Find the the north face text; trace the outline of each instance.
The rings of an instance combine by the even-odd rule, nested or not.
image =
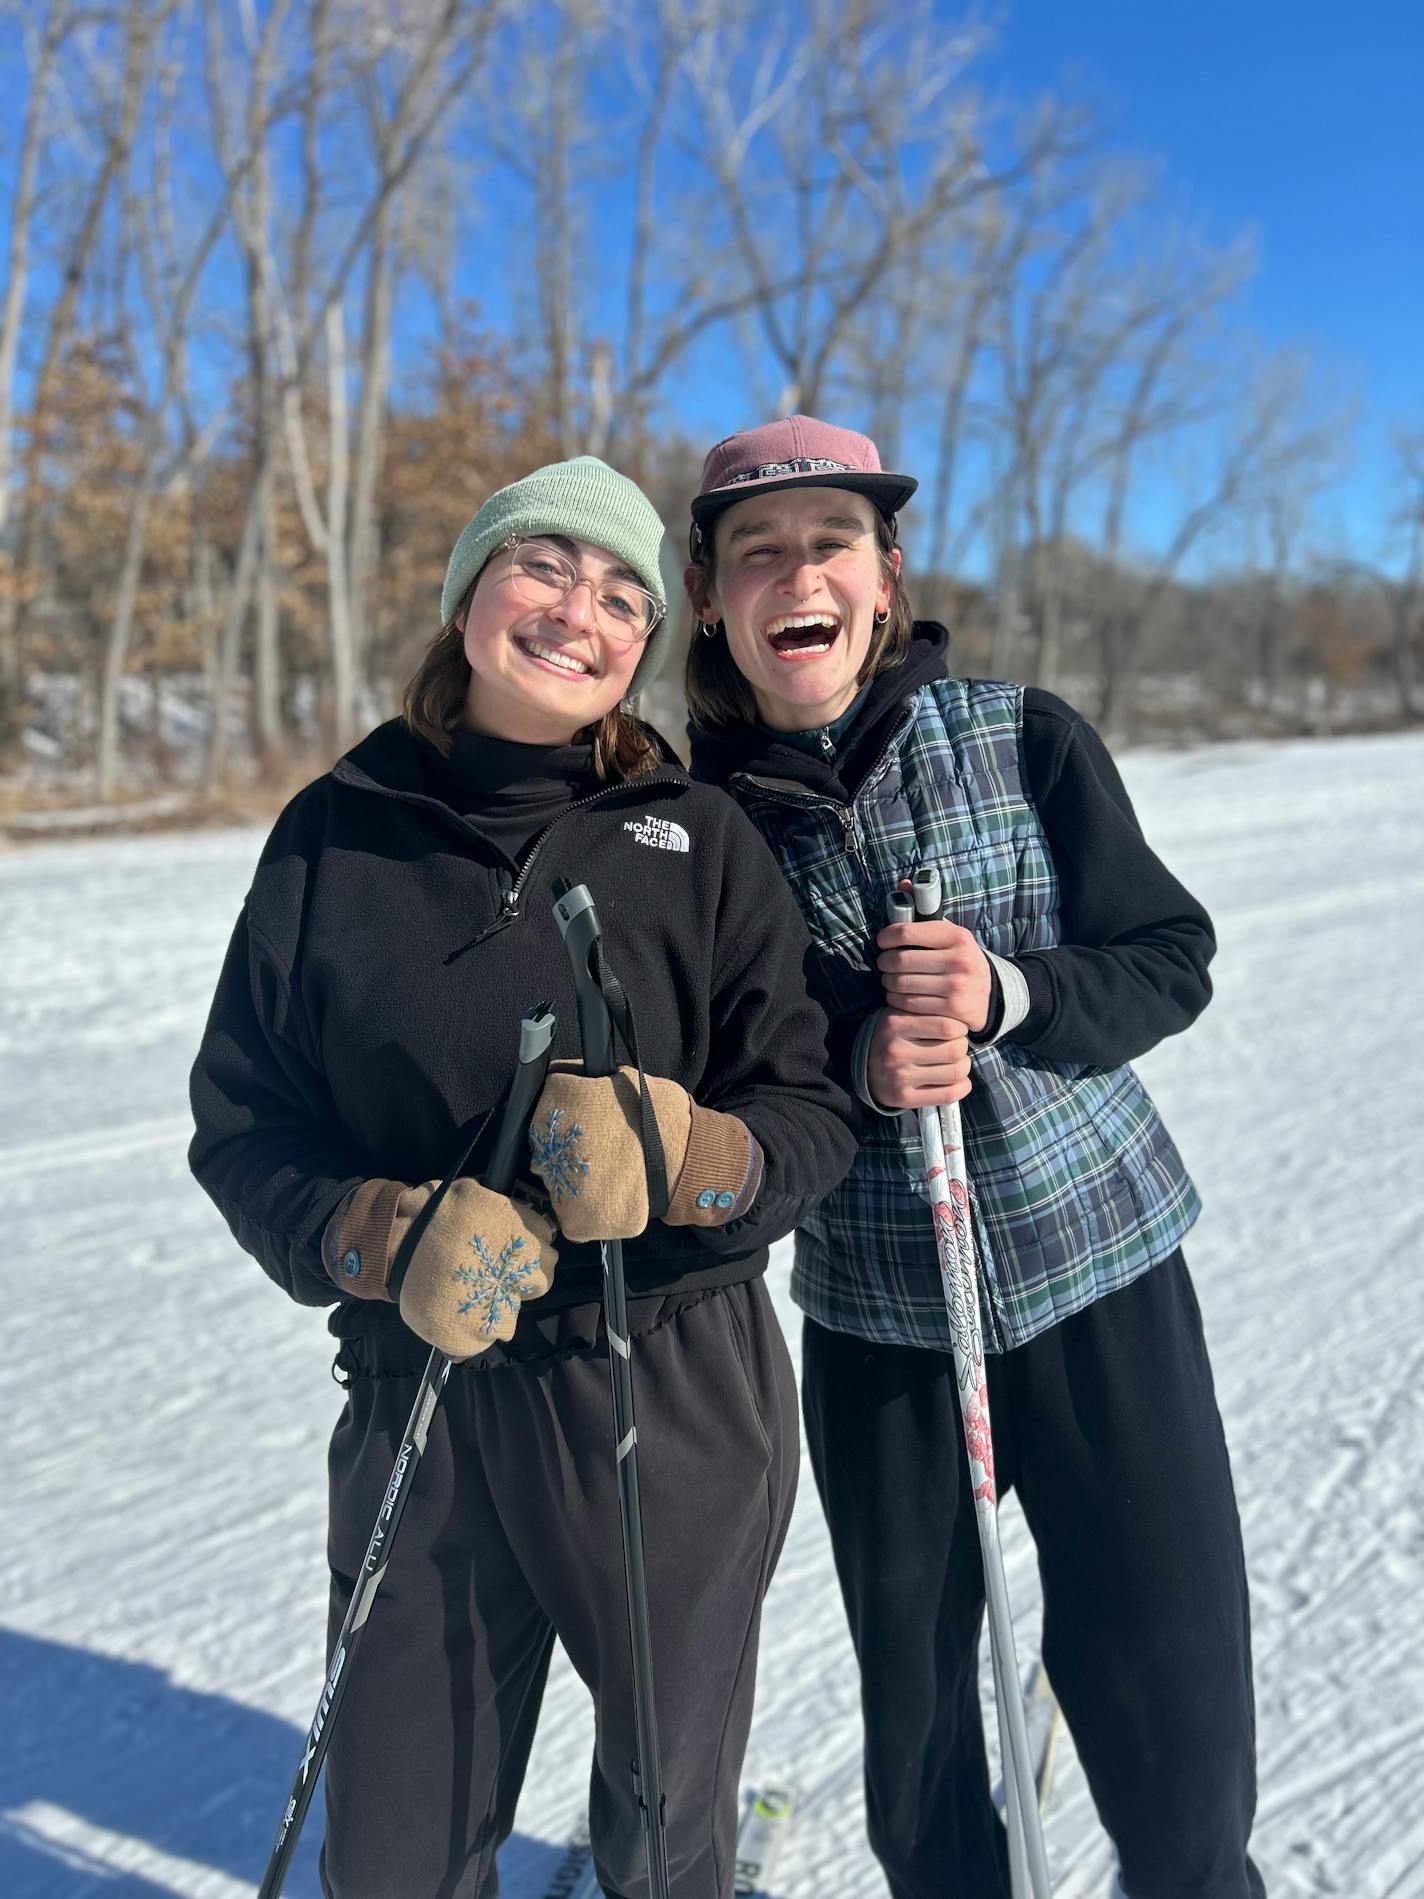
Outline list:
[[[649,815],[638,819],[625,819],[624,830],[632,833],[637,843],[655,848],[684,853],[690,851],[690,839],[687,831],[677,823]]]

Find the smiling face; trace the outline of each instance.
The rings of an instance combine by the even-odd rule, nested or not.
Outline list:
[[[533,606],[513,585],[510,552],[501,549],[492,556],[479,577],[463,623],[464,653],[472,671],[461,723],[472,731],[525,743],[567,745],[579,730],[599,720],[626,696],[644,649],[640,642],[608,636],[595,621],[594,588],[581,582],[560,602]],[[638,579],[618,558],[591,544],[552,534],[537,538],[570,558],[585,581],[599,582],[612,577]]]
[[[882,571],[876,545],[874,506],[865,496],[832,488],[803,485],[749,498],[729,508],[716,520],[714,581],[697,605],[704,617],[723,621],[731,659],[752,689],[762,721],[779,730],[804,730],[831,723],[853,702],[870,643],[875,615],[889,610],[892,582]],[[890,557],[898,573],[898,550]]]

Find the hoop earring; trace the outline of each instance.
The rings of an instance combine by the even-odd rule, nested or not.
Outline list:
[[[720,622],[699,622],[699,631],[704,638],[715,638],[720,628]]]
[[[888,609],[881,613],[877,613],[873,614],[873,622],[878,627],[882,627],[887,624],[891,616]]]

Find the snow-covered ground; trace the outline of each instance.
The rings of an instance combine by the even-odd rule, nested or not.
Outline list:
[[[4,1237],[0,1380],[11,1476],[0,1586],[0,1893],[28,1898],[231,1899],[253,1892],[322,1677],[324,1444],[342,1404],[320,1315],[290,1306],[237,1248],[186,1172],[186,1077],[221,954],[260,840],[250,831],[55,845],[0,857],[0,1231]],[[1255,1849],[1273,1895],[1424,1896],[1424,1527],[1424,1175],[1419,1128],[1424,1039],[1418,970],[1424,931],[1424,737],[1404,736],[1130,756],[1125,773],[1155,844],[1213,910],[1221,937],[1216,1002],[1198,1027],[1141,1064],[1203,1190],[1208,1209],[1191,1246],[1245,1520],[1255,1619],[1262,1789]],[[803,1790],[785,1899],[877,1899],[885,1890],[862,1839],[856,1682],[810,1474],[768,1607],[749,1773],[791,1771]],[[508,1899],[536,1899],[580,1804],[591,1730],[586,1694],[565,1667],[552,1680],[516,1834],[503,1860]],[[1104,1895],[1111,1856],[1070,1753],[1053,1796],[1047,1838],[1060,1899]],[[1037,1579],[1020,1517],[1010,1502],[1004,1530],[1023,1660],[1036,1646]],[[315,1817],[288,1892],[314,1899]],[[794,1342],[783,1247],[771,1278]]]

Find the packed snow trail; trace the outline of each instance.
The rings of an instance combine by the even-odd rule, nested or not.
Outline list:
[[[209,832],[25,849],[0,857],[0,1212],[5,1240],[1,1388],[9,1444],[10,1528],[0,1566],[0,1886],[7,1899],[236,1899],[255,1890],[324,1670],[324,1444],[341,1406],[321,1315],[293,1307],[237,1249],[186,1171],[186,1075],[260,836]],[[1139,1064],[1204,1194],[1207,1212],[1188,1246],[1214,1356],[1245,1524],[1254,1607],[1262,1782],[1255,1850],[1273,1894],[1419,1899],[1424,1890],[1424,1663],[1416,1633],[1424,1564],[1418,1481],[1424,1462],[1424,1172],[1417,1155],[1424,1045],[1418,976],[1424,929],[1424,737],[1415,735],[1128,756],[1124,773],[1154,845],[1215,914],[1217,999],[1197,1027]],[[805,1471],[795,1523],[767,1608],[748,1780],[794,1778],[799,1802],[778,1899],[879,1899],[885,1889],[863,1839],[857,1684],[817,1502]],[[552,1678],[515,1836],[501,1859],[507,1899],[537,1899],[583,1802],[592,1726],[586,1693],[564,1665]],[[1046,1830],[1058,1899],[1102,1899],[1112,1862],[1069,1742],[1063,1743]],[[1021,1661],[1036,1649],[1038,1579],[1016,1504],[1008,1502],[1003,1532]],[[287,1889],[294,1899],[316,1899],[317,1809]],[[795,1351],[799,1337],[781,1246],[770,1279]]]

